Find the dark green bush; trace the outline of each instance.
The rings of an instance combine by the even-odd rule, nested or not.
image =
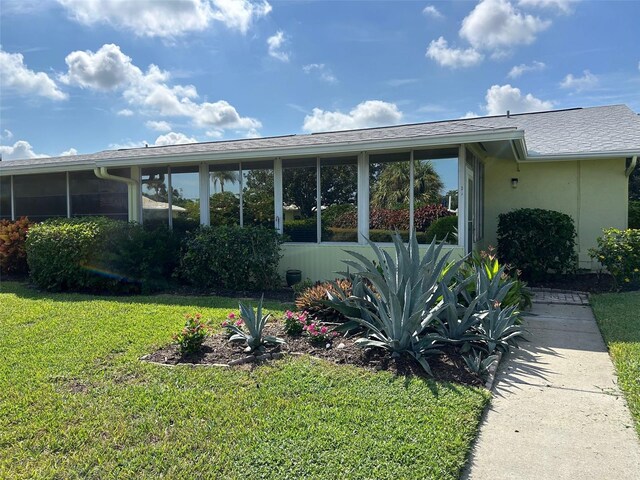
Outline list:
[[[286,241],[295,242],[317,242],[317,236],[316,217],[299,220],[289,220],[284,222],[284,233]],[[324,224],[322,227],[322,238],[328,238],[329,232]]]
[[[321,215],[323,224],[329,227],[341,226],[343,225],[335,225],[337,219],[341,217],[346,214],[350,214],[355,215],[357,220],[357,208],[355,205],[347,204],[336,204],[329,206],[323,210]]]
[[[230,289],[235,290],[269,290],[280,286],[278,268],[282,238],[273,228],[257,227],[220,226],[218,227],[203,227],[187,236],[179,270],[180,276],[187,282],[198,286]]]
[[[516,210],[499,215],[498,233],[498,256],[501,262],[509,265],[520,270],[524,278],[533,279],[539,279],[551,271],[558,273],[574,273],[577,266],[577,255],[575,249],[576,232],[573,220],[570,216],[556,211],[539,209],[524,209]]]
[[[630,200],[629,202],[628,219],[628,228],[633,229],[640,229],[640,201],[636,201]]]
[[[26,241],[27,257],[31,279],[35,285],[46,290],[59,291],[63,290],[120,293],[151,291],[166,286],[177,263],[179,244],[175,236],[166,228],[144,229],[141,225],[98,217],[74,219],[54,219],[32,226]]]
[[[435,237],[438,242],[440,242],[446,239],[448,243],[457,243],[457,238],[458,216],[449,216],[447,217],[442,217],[434,221],[426,230],[426,238],[427,242],[431,242]]]

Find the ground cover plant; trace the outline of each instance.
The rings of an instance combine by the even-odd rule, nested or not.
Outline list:
[[[591,296],[591,304],[599,326],[610,353],[618,374],[619,385],[624,392],[631,412],[635,420],[636,430],[640,436],[640,292],[629,292],[625,293],[610,293]]]
[[[171,335],[184,327],[184,314],[198,312],[218,326],[237,305],[237,299],[169,296],[97,297],[78,294],[42,293],[10,281],[0,284],[0,356],[0,478],[247,478],[370,478],[383,479],[414,478],[457,479],[489,395],[484,389],[411,377],[398,377],[386,372],[371,372],[303,357],[287,359],[249,369],[169,367],[139,361],[141,356],[171,342]],[[264,308],[279,318],[285,313],[280,304],[265,303]]]

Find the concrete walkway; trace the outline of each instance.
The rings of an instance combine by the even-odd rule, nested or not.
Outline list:
[[[484,420],[468,466],[462,477],[469,480],[532,479],[597,479],[640,480],[640,445],[628,407],[618,387],[614,369],[590,308],[570,299],[568,294],[565,302],[542,303],[536,302],[525,323],[530,341],[507,356],[499,366],[492,402]]]

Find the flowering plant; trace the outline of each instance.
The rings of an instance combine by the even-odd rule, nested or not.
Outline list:
[[[210,321],[203,321],[201,313],[197,313],[193,314],[185,314],[185,325],[179,333],[173,335],[173,339],[178,345],[181,355],[187,355],[195,353],[200,349],[204,341],[210,330]]]
[[[302,328],[309,336],[311,343],[325,344],[331,342],[339,333],[335,331],[330,331],[328,327],[316,322],[312,322]]]
[[[306,332],[312,342],[317,343],[325,343],[329,342],[338,335],[338,332],[330,331],[329,327],[319,322],[313,322],[307,311],[303,311],[298,313],[287,311],[285,314],[285,331],[290,335],[299,335]]]

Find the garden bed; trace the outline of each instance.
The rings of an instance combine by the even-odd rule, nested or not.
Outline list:
[[[388,371],[399,376],[408,376],[447,381],[473,386],[479,386],[483,384],[479,377],[468,371],[462,359],[446,352],[428,359],[433,375],[429,376],[416,360],[408,356],[393,359],[388,352],[381,349],[363,349],[355,345],[355,341],[358,337],[338,337],[331,342],[320,344],[311,342],[308,337],[301,335],[297,336],[287,335],[282,324],[272,323],[265,326],[265,335],[271,335],[285,339],[285,344],[266,347],[263,352],[256,355],[244,353],[245,344],[231,343],[223,332],[207,337],[199,354],[182,357],[176,344],[171,344],[143,357],[144,361],[171,365],[186,364],[229,366],[236,368],[253,368],[255,365],[270,361],[269,356],[276,359],[286,355],[298,356],[305,355],[326,360],[339,365],[351,365],[370,371]]]

